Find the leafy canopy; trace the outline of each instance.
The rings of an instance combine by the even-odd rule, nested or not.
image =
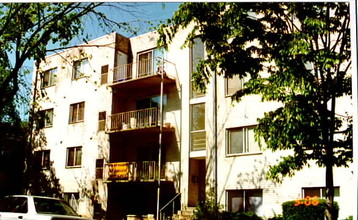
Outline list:
[[[293,154],[283,158],[278,164],[270,167],[269,177],[279,181],[286,175],[292,176],[295,170],[300,170],[313,159],[321,166],[340,166],[347,165],[352,159],[352,135],[351,116],[336,114],[336,102],[337,98],[351,95],[351,80],[350,29],[349,5],[345,3],[232,3],[224,3],[183,3],[174,15],[166,24],[161,26],[159,30],[160,37],[158,44],[167,48],[177,33],[181,28],[192,28],[186,39],[183,46],[186,46],[196,38],[200,38],[205,43],[207,55],[206,59],[198,63],[197,70],[192,76],[198,88],[204,91],[212,74],[218,74],[230,79],[234,75],[238,75],[242,78],[247,76],[251,79],[245,83],[244,89],[236,92],[232,98],[239,101],[242,96],[252,94],[260,94],[263,101],[276,101],[282,103],[281,108],[265,113],[264,117],[258,120],[259,124],[256,129],[256,140],[264,139],[267,148],[274,150],[293,150]]]

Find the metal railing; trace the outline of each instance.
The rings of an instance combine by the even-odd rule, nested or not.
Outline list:
[[[180,209],[180,197],[181,193],[178,193],[165,205],[160,209],[159,214],[160,212],[159,219],[159,220],[172,219],[174,214]]]
[[[153,181],[157,179],[158,177],[158,163],[155,161],[143,161],[141,162],[123,162],[109,163],[107,164],[108,168],[108,179],[111,180],[138,181]]]
[[[118,66],[114,68],[113,74],[113,83],[115,83],[133,79],[136,79],[156,74],[164,74],[165,72],[166,67],[165,66],[167,62],[163,59],[158,57],[153,57],[155,58],[147,59],[143,59],[135,63],[131,63]]]
[[[109,116],[110,124],[109,122],[110,127],[108,129],[111,131],[119,131],[133,129],[141,129],[145,128],[154,127],[158,125],[158,108],[155,107],[151,108],[143,109],[131,111],[119,113],[114,114]]]

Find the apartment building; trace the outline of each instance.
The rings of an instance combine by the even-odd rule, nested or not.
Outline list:
[[[182,210],[189,209],[209,195],[216,180],[218,201],[228,211],[254,211],[261,216],[270,217],[281,213],[281,204],[286,201],[312,196],[324,197],[325,178],[323,169],[314,165],[279,184],[266,179],[265,174],[269,165],[288,152],[276,153],[260,149],[253,137],[253,129],[264,112],[278,107],[279,103],[262,103],[259,96],[248,96],[238,103],[232,102],[231,95],[243,86],[243,82],[237,78],[229,79],[218,77],[215,85],[211,84],[205,94],[197,91],[192,87],[191,74],[198,60],[205,56],[204,45],[199,40],[187,48],[180,48],[187,34],[184,30],[175,37],[167,52],[156,47],[157,33],[153,32],[131,38],[127,38],[115,33],[104,36],[82,45],[48,56],[39,66],[34,77],[37,109],[43,116],[43,123],[39,123],[43,142],[36,151],[42,159],[44,169],[52,165],[60,182],[65,197],[80,214],[97,218],[106,214],[106,219],[124,219],[130,215],[168,215],[173,204]],[[355,188],[353,168],[335,168],[336,201],[340,203],[340,218],[354,214],[351,191]],[[344,104],[341,112],[351,111],[350,104]],[[214,88],[217,93],[214,101]]]

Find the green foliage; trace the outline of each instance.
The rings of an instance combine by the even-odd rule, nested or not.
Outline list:
[[[194,212],[194,219],[199,220],[262,220],[262,218],[258,216],[253,212],[233,212],[223,211],[221,206],[217,204],[216,205],[214,201],[212,198],[208,198],[204,201],[201,201],[198,203]]]
[[[283,219],[288,220],[324,220],[325,218],[325,212],[327,204],[326,205],[326,200],[322,199],[319,199],[317,205],[308,205],[308,206],[304,204],[296,205],[297,201],[289,201],[282,204],[283,214]],[[338,203],[334,202],[334,219],[337,219],[338,215],[339,208]]]
[[[263,101],[272,101],[281,103],[281,107],[265,113],[264,117],[258,120],[259,124],[255,130],[256,140],[265,142],[264,146],[273,151],[284,150],[292,150],[292,154],[283,158],[270,168],[267,176],[279,182],[286,176],[291,176],[314,160],[319,166],[326,167],[326,186],[329,190],[327,194],[329,207],[327,217],[332,216],[333,186],[333,177],[332,166],[348,166],[352,161],[352,117],[351,113],[338,115],[336,111],[337,101],[340,97],[351,96],[351,44],[349,3],[341,2],[234,2],[206,3],[189,2],[181,5],[172,18],[160,27],[158,45],[168,48],[178,31],[184,28],[191,28],[182,46],[187,46],[196,38],[202,39],[206,47],[206,58],[198,64],[192,76],[194,83],[200,90],[205,90],[212,74],[218,74],[226,78],[237,75],[241,78],[249,78],[242,89],[233,95],[233,100],[240,101],[243,96],[254,94],[260,95]]]
[[[245,83],[245,88],[239,91],[232,97],[239,102],[242,96],[253,94],[260,94],[263,101],[276,101],[282,103],[282,107],[266,113],[263,118],[258,120],[259,124],[256,130],[257,141],[264,140],[266,147],[274,151],[289,149],[294,150],[294,154],[282,159],[280,163],[272,167],[268,176],[280,182],[284,176],[292,176],[295,172],[307,165],[310,160],[315,160],[319,166],[347,166],[352,160],[352,140],[351,115],[336,115],[336,99],[343,96],[351,95],[351,64],[349,18],[349,5],[345,3],[294,3],[290,2],[272,3],[223,3],[184,3],[168,22],[159,29],[160,38],[157,44],[167,47],[181,28],[192,27],[183,46],[188,46],[195,38],[199,38],[205,43],[207,56],[197,67],[198,71],[193,73],[193,79],[198,88],[204,90],[213,72],[228,78],[238,74],[241,78],[249,76],[250,80]],[[335,135],[338,130],[342,136]]]

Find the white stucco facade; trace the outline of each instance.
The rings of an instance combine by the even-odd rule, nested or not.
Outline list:
[[[262,117],[265,112],[277,108],[279,103],[262,103],[259,96],[247,96],[239,103],[232,102],[231,96],[226,95],[225,78],[217,77],[217,134],[214,134],[213,113],[213,85],[209,84],[205,95],[197,98],[191,97],[191,48],[181,48],[187,32],[182,30],[176,36],[168,51],[164,52],[155,52],[157,35],[153,32],[127,39],[115,33],[104,36],[81,46],[48,56],[45,62],[41,63],[39,72],[57,68],[55,83],[45,88],[38,87],[37,91],[46,91],[41,96],[37,95],[38,110],[53,109],[53,125],[40,129],[46,135],[46,143],[40,150],[50,150],[50,157],[64,193],[78,193],[78,212],[83,215],[94,216],[94,203],[99,204],[102,210],[113,213],[106,218],[113,219],[117,215],[134,214],[135,210],[126,207],[127,212],[116,210],[125,207],[125,198],[116,198],[127,190],[140,191],[149,192],[142,197],[153,197],[156,181],[141,180],[137,182],[129,179],[111,178],[109,172],[114,163],[135,163],[139,168],[139,161],[159,161],[145,153],[140,153],[141,149],[154,155],[158,150],[158,130],[154,129],[161,124],[148,128],[112,128],[115,122],[113,116],[119,114],[125,116],[131,112],[137,112],[140,101],[160,96],[160,84],[153,78],[115,80],[115,67],[133,63],[125,73],[134,72],[139,69],[140,55],[153,56],[160,54],[160,58],[165,60],[164,64],[165,71],[164,96],[163,125],[165,129],[162,134],[163,141],[162,180],[171,189],[162,191],[169,199],[173,194],[180,193],[182,210],[193,205],[202,198],[199,191],[205,190],[209,191],[214,177],[212,156],[213,136],[217,135],[217,170],[218,202],[229,210],[229,193],[256,192],[260,204],[256,211],[259,215],[267,218],[282,213],[281,204],[286,201],[299,199],[303,197],[304,188],[325,186],[325,173],[323,168],[317,168],[314,164],[309,168],[299,171],[293,178],[285,178],[282,183],[276,183],[264,177],[269,165],[274,164],[285,152],[256,151],[237,154],[228,154],[228,132],[235,128],[250,127],[257,124],[257,118]],[[339,194],[336,198],[340,206],[340,220],[354,214],[351,200],[355,199],[351,193],[356,186],[352,168],[335,168],[334,173],[334,185],[339,188]],[[192,145],[194,131],[192,124],[196,117],[192,115],[194,105],[205,105],[204,123],[205,149],[193,150]],[[71,105],[84,102],[84,119],[69,124]],[[82,147],[81,162],[79,166],[68,166],[68,148]],[[73,80],[73,61],[88,58],[88,65],[83,76]],[[96,163],[97,159],[103,159],[103,178],[96,178]],[[99,130],[99,112],[106,112],[106,130]],[[108,80],[101,84],[101,69],[108,64]],[[342,106],[342,113],[349,112],[351,108],[350,100],[345,100]],[[142,203],[149,211],[153,210],[149,204],[156,200],[155,195],[151,202]],[[42,79],[34,77],[40,86]],[[153,75],[161,77],[158,72]],[[145,84],[151,80],[152,85]]]

